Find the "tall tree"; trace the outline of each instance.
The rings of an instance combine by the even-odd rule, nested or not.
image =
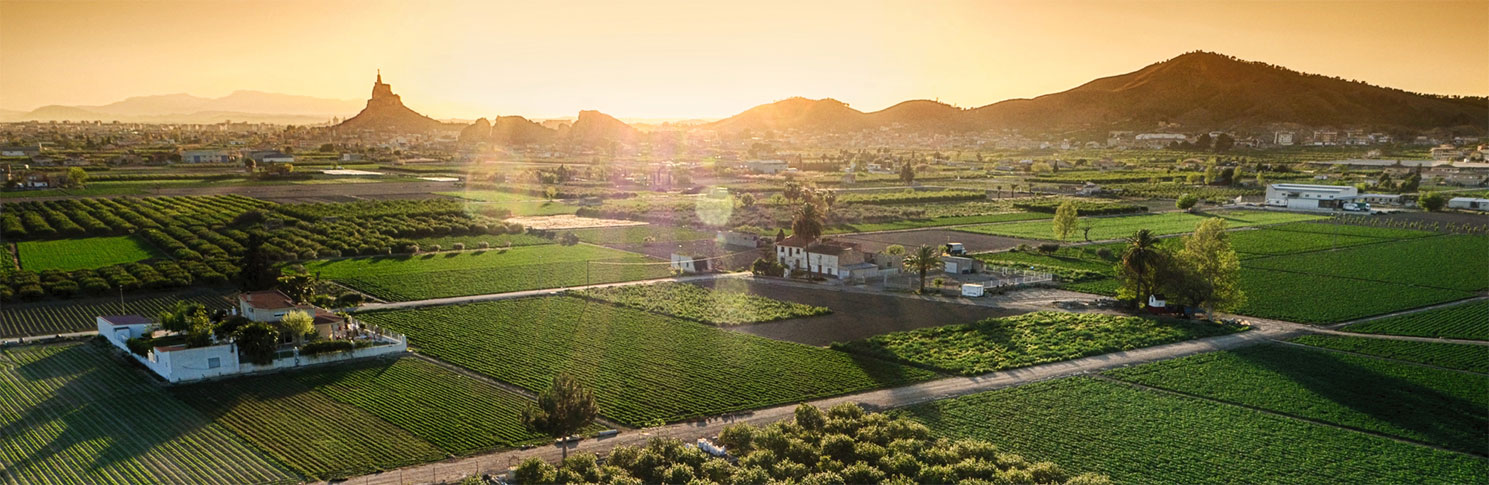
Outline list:
[[[901,167],[899,175],[900,179],[907,185],[913,184],[916,175],[912,162],[906,161]]]
[[[816,204],[804,203],[799,207],[794,216],[792,223],[793,234],[808,243],[816,240],[823,233],[825,226],[824,216]]]
[[[1066,240],[1068,236],[1074,233],[1078,224],[1078,211],[1075,205],[1074,201],[1067,200],[1057,207],[1053,220],[1053,230],[1054,234],[1058,240]]]
[[[279,332],[274,326],[266,322],[250,322],[238,328],[233,335],[234,341],[240,353],[251,362],[258,365],[266,365],[271,363],[278,348]]]
[[[563,439],[576,433],[592,423],[599,413],[599,409],[592,392],[567,373],[560,373],[554,380],[550,388],[539,395],[535,406],[531,404],[520,415],[524,426],[529,432],[542,433],[556,439]],[[562,445],[562,457],[567,458],[567,442]]]
[[[1199,200],[1198,196],[1188,193],[1184,193],[1175,201],[1176,208],[1187,211],[1191,210],[1192,208],[1196,206]]]
[[[83,187],[86,183],[89,177],[86,171],[79,167],[73,167],[68,169],[66,182],[68,187],[79,188]]]
[[[1136,304],[1144,304],[1149,296],[1153,294],[1157,279],[1158,270],[1166,263],[1167,257],[1158,247],[1160,240],[1153,232],[1147,229],[1141,229],[1127,239],[1127,243],[1117,268],[1118,278],[1122,285],[1120,294],[1133,299]]]
[[[315,287],[318,282],[316,275],[305,271],[301,271],[281,276],[277,280],[277,287],[296,303],[307,303],[315,296]]]
[[[942,267],[943,263],[941,259],[941,254],[938,248],[926,245],[921,245],[912,253],[905,257],[903,261],[904,267],[919,274],[919,292],[924,293],[925,281],[928,271]]]
[[[263,248],[264,238],[251,232],[245,247],[245,251],[237,264],[240,268],[239,283],[242,289],[251,291],[268,289],[274,285],[277,277],[273,263]]]
[[[185,332],[190,330],[203,319],[208,319],[206,307],[200,303],[182,300],[178,300],[171,309],[161,312],[158,317],[162,328],[170,331]]]
[[[1177,253],[1177,262],[1189,271],[1198,282],[1199,291],[1183,292],[1197,297],[1193,303],[1206,309],[1206,314],[1211,314],[1216,310],[1234,309],[1245,302],[1245,294],[1240,288],[1239,273],[1239,259],[1228,238],[1226,220],[1219,218],[1209,218],[1200,223],[1193,234],[1184,238],[1184,248]]]
[[[1419,198],[1418,203],[1422,208],[1428,211],[1433,212],[1441,210],[1446,205],[1447,199],[1441,192],[1428,192]]]
[[[308,312],[297,310],[287,312],[282,318],[281,322],[287,332],[291,333],[295,340],[296,346],[302,346],[306,335],[315,332],[313,318]]]

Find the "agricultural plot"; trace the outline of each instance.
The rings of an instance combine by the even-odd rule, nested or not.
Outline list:
[[[1228,233],[1233,246],[1242,258],[1247,258],[1334,249],[1383,242],[1387,240],[1371,237],[1279,230],[1267,229],[1234,231]]]
[[[294,474],[257,451],[246,442],[148,382],[140,374],[110,359],[101,348],[85,344],[18,347],[0,351],[0,476],[0,484],[22,485],[156,483],[191,484],[229,484],[295,480]]]
[[[1342,250],[1289,255],[1249,260],[1244,264],[1256,268],[1334,276],[1362,280],[1378,281],[1463,291],[1477,291],[1489,288],[1489,245],[1489,236],[1452,235],[1440,237],[1423,238],[1364,246]]]
[[[559,296],[360,314],[361,319],[407,334],[418,351],[533,391],[547,388],[556,374],[567,371],[594,390],[603,415],[630,425],[672,421],[909,383],[936,377],[931,372],[830,350],[749,336],[637,310],[565,296]]]
[[[1241,287],[1246,294],[1246,303],[1236,310],[1238,314],[1316,324],[1339,322],[1472,297],[1471,293],[1466,292],[1370,281],[1361,281],[1328,276],[1267,270],[1247,267],[1244,262],[1240,273]]]
[[[351,405],[339,402],[283,375],[270,375],[175,387],[170,392],[219,425],[230,429],[265,452],[307,477],[315,479],[332,479],[374,472],[442,458],[447,455],[439,448],[390,423]]]
[[[177,300],[186,300],[200,303],[211,309],[226,309],[232,306],[227,292],[203,289],[186,291],[174,294],[143,297],[128,297],[121,308],[119,299],[100,299],[87,302],[9,303],[0,306],[0,338],[6,338],[76,332],[96,329],[96,316],[104,315],[135,314],[152,317],[173,306]]]
[[[17,263],[13,251],[13,245],[8,243],[0,242],[0,275],[5,275],[13,272],[18,269]]]
[[[611,287],[583,290],[577,295],[637,309],[669,315],[714,325],[725,326],[764,322],[827,314],[832,311],[828,308],[776,300],[736,291],[706,289],[699,286],[683,283],[665,282],[654,284]]]
[[[540,216],[564,214],[573,214],[579,207],[555,200],[545,200],[541,197],[531,195],[491,190],[468,190],[460,192],[440,192],[436,195],[456,197],[510,210],[513,216]]]
[[[1407,239],[1434,236],[1439,233],[1427,231],[1398,228],[1378,227],[1322,222],[1298,222],[1300,223],[1282,224],[1267,227],[1268,230],[1363,237],[1385,239]]]
[[[314,262],[304,265],[311,273],[320,272],[323,278],[332,279],[386,300],[402,301],[593,284],[665,277],[671,274],[667,264],[635,253],[588,245],[567,246],[546,245],[520,247],[504,250],[361,258]]]
[[[1159,235],[1179,234],[1192,232],[1199,223],[1210,217],[1220,217],[1226,219],[1229,227],[1234,228],[1322,219],[1323,216],[1296,213],[1249,211],[1217,211],[1219,212],[1194,214],[1179,212],[1113,217],[1082,218],[1081,223],[1089,223],[1093,226],[1088,236],[1092,240],[1124,239],[1140,229],[1148,229]],[[956,228],[960,231],[1032,239],[1055,240],[1052,223],[1044,221],[1032,221]],[[1075,241],[1086,235],[1078,230],[1068,238]]]
[[[1054,214],[1031,212],[1012,212],[1008,213],[934,217],[923,219],[911,219],[889,222],[850,224],[830,229],[828,233],[885,231],[959,225],[978,224],[1051,219]]]
[[[1094,314],[1053,312],[1037,312],[1012,317],[988,319],[976,323],[927,328],[881,335],[843,344],[835,344],[833,348],[888,360],[904,362],[948,373],[969,376],[1007,369],[1027,366],[1235,332],[1240,329],[1201,322]]]
[[[1422,312],[1396,316],[1349,325],[1340,329],[1344,331],[1359,333],[1481,340],[1489,340],[1489,300],[1481,300],[1473,302]]]
[[[291,374],[293,379],[338,401],[355,406],[395,425],[439,447],[449,453],[459,455],[518,445],[544,439],[543,435],[528,433],[521,423],[520,413],[532,401],[524,396],[445,369],[413,357],[391,361],[377,361],[339,366],[327,370]]]
[[[711,239],[715,237],[713,233],[705,232],[685,227],[676,227],[653,225],[633,225],[631,226],[598,227],[568,230],[563,232],[573,232],[582,241],[594,244],[637,244],[649,242],[665,243]]]
[[[1292,342],[1316,347],[1356,353],[1430,365],[1440,367],[1489,374],[1489,350],[1482,346],[1469,344],[1392,340],[1375,338],[1328,335],[1305,335],[1292,340]]]
[[[68,239],[44,241],[24,241],[17,244],[22,268],[35,271],[54,270],[66,271],[107,266],[164,257],[161,253],[139,239],[132,236],[116,236],[76,239]]]
[[[1426,477],[1444,483],[1481,483],[1489,473],[1489,460],[1285,417],[1218,402],[1132,387],[1127,384],[1085,377],[1073,377],[912,406],[902,411],[947,437],[984,439],[1030,459],[1054,461],[1073,471],[1105,473],[1116,483],[1183,483],[1187,484],[1256,483],[1324,484],[1353,483],[1418,483]]]
[[[525,233],[523,234],[495,234],[429,237],[412,240],[422,249],[426,251],[435,246],[439,247],[443,250],[455,249],[457,244],[463,244],[464,248],[470,250],[479,249],[483,241],[492,249],[508,247],[545,245],[555,243],[550,239]]]
[[[1470,453],[1483,454],[1487,451],[1483,430],[1489,427],[1489,377],[1336,352],[1273,344],[1197,355],[1106,372],[1108,376],[1133,383],[1357,429],[1366,430]]]

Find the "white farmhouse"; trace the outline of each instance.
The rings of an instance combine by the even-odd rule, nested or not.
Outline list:
[[[876,266],[865,260],[865,255],[856,244],[830,240],[824,240],[810,244],[798,237],[790,236],[776,243],[776,256],[779,263],[791,270],[798,270],[817,275],[833,278],[844,279],[857,276],[863,276],[864,272]]]
[[[1344,203],[1353,202],[1358,195],[1357,189],[1351,186],[1319,185],[1295,184],[1280,183],[1269,185],[1266,191],[1265,200],[1266,205],[1296,209],[1340,209]]]

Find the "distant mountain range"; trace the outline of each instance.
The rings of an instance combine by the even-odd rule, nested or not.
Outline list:
[[[792,98],[755,107],[721,121],[673,124],[669,129],[703,128],[732,133],[748,131],[850,132],[881,128],[942,133],[1010,129],[1032,132],[1103,132],[1107,130],[1153,130],[1177,124],[1177,131],[1265,129],[1276,124],[1381,130],[1420,130],[1444,128],[1483,134],[1489,127],[1489,98],[1426,95],[1291,70],[1214,53],[1192,52],[1125,74],[1098,79],[1069,90],[1030,99],[1012,99],[968,110],[929,100],[906,101],[880,111],[862,112],[834,99]],[[211,123],[227,120],[295,124],[316,124],[362,111],[338,128],[401,131],[461,130],[461,140],[507,144],[558,141],[593,144],[632,140],[641,134],[635,127],[598,111],[582,111],[574,122],[555,120],[535,122],[519,116],[485,117],[469,125],[442,123],[406,108],[378,76],[373,97],[364,107],[360,102],[248,91],[240,91],[217,99],[182,94],[135,97],[103,106],[47,106],[28,112],[0,111],[0,120],[100,120]]]
[[[357,112],[361,103],[356,101],[240,90],[223,97],[209,98],[183,94],[174,94],[131,97],[121,101],[99,106],[75,106],[49,105],[27,112],[8,111],[0,112],[0,121],[110,121],[156,123],[215,123],[228,120],[288,124],[305,124],[324,123],[335,117],[345,117]]]

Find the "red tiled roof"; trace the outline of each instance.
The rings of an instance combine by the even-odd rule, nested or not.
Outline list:
[[[239,300],[247,303],[254,308],[265,309],[272,309],[289,308],[295,306],[289,297],[277,290],[267,290],[263,291],[245,292],[239,295]]]
[[[344,318],[334,313],[321,309],[315,308],[313,322],[315,324],[336,323],[343,322]]]

